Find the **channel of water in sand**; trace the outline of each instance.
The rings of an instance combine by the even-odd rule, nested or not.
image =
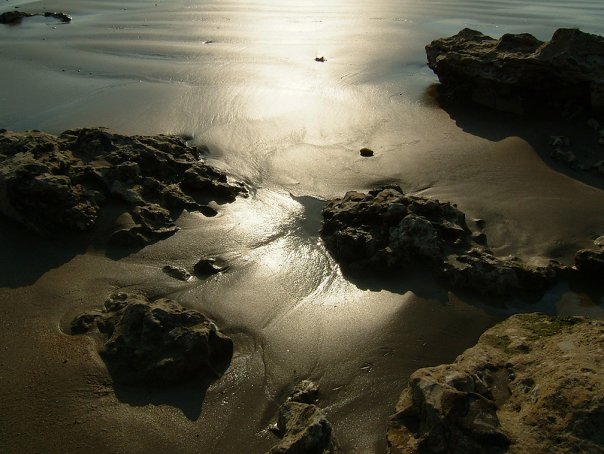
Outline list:
[[[14,27],[0,26],[0,127],[17,130],[38,129],[57,133],[70,128],[102,125],[127,134],[185,133],[211,148],[210,161],[249,182],[254,196],[220,208],[220,216],[208,220],[195,212],[180,218],[181,233],[118,261],[86,246],[35,240],[12,226],[2,224],[3,252],[0,319],[4,373],[2,389],[4,452],[63,450],[211,452],[264,452],[276,439],[267,430],[286,387],[307,377],[321,383],[323,405],[346,452],[383,451],[388,417],[411,370],[451,360],[491,325],[512,311],[537,310],[602,317],[601,297],[574,292],[562,284],[537,303],[498,302],[459,296],[425,278],[410,277],[404,281],[353,283],[344,279],[319,239],[321,200],[395,181],[406,191],[456,203],[470,218],[484,218],[490,245],[496,253],[557,258],[569,262],[573,252],[604,232],[604,195],[599,184],[560,169],[539,154],[539,145],[562,126],[542,122],[532,124],[482,111],[442,111],[426,93],[436,79],[425,64],[424,44],[468,26],[492,35],[529,31],[544,40],[559,26],[578,27],[589,32],[604,34],[604,8],[599,1],[282,1],[131,1],[117,2],[53,0],[33,3],[9,0],[0,9],[59,10],[73,15],[72,24],[34,18]],[[235,339],[236,351],[230,370],[204,394],[190,387],[157,394],[124,390],[114,392],[89,340],[62,335],[59,325],[75,312],[98,305],[114,289],[135,289],[153,295],[167,295],[211,315]],[[160,272],[165,263],[190,267],[200,255],[221,255],[232,265],[228,272],[206,281],[176,282]],[[376,156],[367,160],[357,155],[360,147],[374,148]]]

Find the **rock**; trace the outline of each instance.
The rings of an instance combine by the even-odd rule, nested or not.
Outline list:
[[[195,273],[199,275],[211,275],[216,274],[223,271],[229,267],[223,266],[219,266],[216,262],[216,258],[202,258],[195,264],[194,269]]]
[[[184,281],[188,281],[192,279],[192,275],[188,271],[183,268],[171,265],[167,265],[162,268],[163,272],[172,277],[179,280]]]
[[[174,301],[163,298],[151,302],[143,296],[119,293],[106,300],[103,311],[94,311],[80,315],[73,320],[71,330],[72,334],[82,334],[97,329],[106,339],[99,351],[115,381],[121,383],[147,385],[160,385],[186,382],[198,377],[213,378],[221,376],[230,362],[233,351],[232,341],[220,332],[213,322],[197,311],[184,308]]]
[[[600,236],[594,240],[594,245],[602,249],[604,249],[604,235],[602,236]]]
[[[287,399],[287,401],[291,401],[308,404],[314,404],[318,401],[319,395],[319,386],[313,382],[309,380],[303,380],[295,386],[291,393]]]
[[[560,148],[554,148],[550,154],[550,157],[555,160],[562,162],[566,164],[574,164],[577,160],[576,155],[571,151],[567,151]]]
[[[45,12],[43,17],[52,17],[57,19],[64,23],[68,23],[72,21],[72,17],[64,13],[60,12]]]
[[[550,145],[555,148],[558,147],[565,146],[569,146],[570,144],[570,140],[568,137],[562,136],[551,136],[550,139]]]
[[[326,62],[327,60],[322,56],[320,57],[316,57],[315,60],[317,62]]]
[[[374,156],[374,151],[368,148],[361,148],[360,151],[360,155],[363,157],[370,157]]]
[[[35,14],[18,11],[8,11],[0,14],[0,24],[17,24],[21,23],[22,19],[25,18],[34,16]]]
[[[451,364],[421,369],[413,373],[398,403],[388,431],[389,453],[429,453],[574,452],[603,452],[604,436],[599,428],[604,420],[604,376],[599,372],[604,362],[604,325],[580,318],[552,317],[540,314],[523,314],[513,316],[484,333],[477,345],[464,352]]]
[[[310,381],[305,380],[294,388],[293,392],[284,403],[280,406],[277,424],[277,431],[282,437],[281,441],[268,452],[272,454],[305,454],[310,453],[333,454],[342,452],[333,434],[333,430],[323,411],[314,403],[318,397],[318,387]]]
[[[487,241],[485,233],[473,234],[467,227],[464,214],[453,205],[421,197],[404,195],[398,186],[374,189],[368,193],[348,192],[343,198],[329,201],[323,209],[324,219],[321,236],[327,248],[347,275],[388,272],[403,272],[413,269],[423,269],[440,277],[454,287],[469,289],[480,293],[497,295],[516,294],[533,296],[545,290],[557,280],[564,267],[558,264],[548,264],[541,266],[530,266],[515,259],[495,257],[484,248]]]
[[[583,250],[579,250],[575,256],[575,265],[577,269],[582,276],[600,278],[604,277],[604,249],[595,250],[585,249]]]
[[[5,131],[0,133],[0,213],[45,236],[52,236],[71,231],[93,231],[103,208],[111,203],[125,204],[133,220],[132,224],[113,233],[110,240],[114,244],[143,246],[174,234],[178,229],[174,224],[174,219],[183,209],[199,211],[212,217],[217,212],[206,205],[208,201],[232,202],[237,195],[246,195],[247,191],[242,183],[229,181],[227,175],[200,161],[198,150],[187,146],[181,138],[161,135],[155,136],[123,136],[102,128],[64,131],[59,137],[35,131],[20,133]]]
[[[57,19],[64,23],[69,23],[73,19],[68,15],[61,12],[55,12],[35,13],[29,13],[18,11],[11,11],[0,14],[0,23],[3,24],[13,24],[13,25],[21,23],[22,19],[30,17],[43,15],[45,17],[52,17]]]
[[[604,109],[604,38],[574,29],[558,29],[549,42],[543,42],[528,34],[505,34],[499,39],[494,39],[477,31],[466,28],[454,36],[435,40],[426,47],[428,65],[437,75],[445,91],[498,110],[520,114],[534,112],[558,112],[574,107],[593,109]]]

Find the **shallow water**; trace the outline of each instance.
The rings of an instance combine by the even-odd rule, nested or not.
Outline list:
[[[387,419],[409,374],[414,368],[452,360],[486,328],[509,312],[527,310],[525,303],[511,302],[502,307],[453,294],[424,278],[384,283],[353,283],[345,280],[319,240],[321,200],[386,182],[398,182],[404,190],[456,203],[471,218],[485,218],[490,245],[497,253],[570,259],[572,252],[604,232],[604,196],[601,190],[570,177],[541,158],[527,129],[498,115],[489,124],[443,111],[425,93],[437,79],[425,65],[424,44],[468,26],[492,35],[528,31],[546,40],[557,27],[578,27],[589,32],[604,34],[604,7],[600,1],[327,1],[251,2],[163,1],[77,2],[62,0],[30,3],[10,0],[1,5],[3,11],[19,5],[22,11],[61,10],[74,16],[71,25],[48,19],[27,20],[17,27],[0,26],[0,127],[18,130],[33,128],[55,132],[77,127],[103,125],[125,134],[184,133],[211,147],[211,160],[249,182],[255,190],[253,197],[220,208],[221,215],[211,220],[192,213],[179,220],[184,231],[117,263],[89,252],[50,272],[33,285],[77,269],[81,275],[95,274],[101,262],[105,274],[82,286],[81,292],[136,287],[164,293],[212,314],[237,340],[237,355],[229,372],[211,388],[197,412],[165,415],[165,407],[113,404],[117,415],[103,414],[102,421],[128,420],[128,430],[140,430],[136,417],[183,432],[196,427],[215,452],[243,452],[244,446],[260,453],[274,441],[265,429],[272,420],[277,400],[288,385],[303,377],[321,381],[324,404],[346,451],[369,452],[383,449]],[[177,284],[166,280],[159,270],[165,262],[189,266],[202,254],[222,255],[233,267],[211,281]],[[602,317],[601,299],[560,287],[529,309]],[[367,160],[357,155],[361,146],[375,149],[376,156]],[[539,124],[544,137],[556,132],[546,124]]]

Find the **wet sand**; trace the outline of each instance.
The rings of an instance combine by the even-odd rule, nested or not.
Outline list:
[[[182,230],[173,237],[116,261],[78,238],[55,241],[38,239],[3,219],[0,224],[3,251],[0,266],[0,452],[265,452],[277,440],[267,429],[288,386],[305,377],[321,384],[322,403],[345,452],[383,452],[388,418],[411,370],[450,361],[473,343],[484,330],[512,312],[538,310],[603,318],[602,295],[578,293],[561,284],[538,302],[495,301],[451,293],[426,276],[364,282],[346,281],[318,238],[322,200],[387,182],[398,182],[405,191],[456,203],[471,218],[485,218],[490,247],[498,254],[556,258],[569,264],[573,253],[604,233],[604,194],[599,180],[561,168],[546,156],[547,139],[566,125],[522,121],[477,110],[442,109],[425,94],[436,80],[425,65],[424,44],[468,25],[490,34],[529,31],[544,39],[558,26],[577,26],[601,34],[601,6],[594,1],[549,4],[506,1],[485,9],[482,2],[376,2],[288,3],[287,7],[264,2],[193,3],[188,1],[75,4],[67,0],[27,4],[10,0],[2,11],[19,4],[22,10],[63,10],[75,18],[70,25],[35,19],[16,27],[0,27],[0,56],[5,63],[0,74],[0,127],[18,130],[33,128],[56,133],[74,127],[104,125],[126,134],[185,133],[210,146],[212,162],[246,180],[256,190],[252,197],[221,207],[219,216],[210,219],[191,212],[177,220]],[[115,289],[135,289],[151,296],[168,296],[209,315],[235,340],[236,352],[229,371],[203,394],[195,384],[163,392],[114,387],[89,338],[68,336],[60,329],[78,312],[97,306]],[[167,264],[191,267],[201,255],[218,255],[232,264],[228,272],[209,279],[181,283],[160,271]],[[357,151],[366,145],[377,152],[373,158],[361,158]]]

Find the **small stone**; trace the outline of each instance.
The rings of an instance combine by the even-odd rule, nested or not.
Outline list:
[[[320,57],[316,57],[315,60],[317,62],[326,62],[326,59],[322,56]]]
[[[551,136],[550,139],[550,144],[552,147],[569,146],[570,144],[570,140],[568,137],[562,136]]]
[[[192,275],[188,271],[183,268],[178,267],[170,265],[167,265],[162,268],[163,272],[172,277],[179,280],[184,281],[188,281],[192,279]]]
[[[574,153],[570,151],[566,151],[559,148],[554,148],[550,154],[551,158],[558,161],[568,164],[572,164],[576,161],[576,157]]]
[[[374,156],[374,151],[368,148],[361,148],[360,151],[360,155],[363,157],[370,157]]]
[[[486,225],[486,221],[478,218],[479,219],[474,219],[474,221],[473,221],[478,228],[480,229],[484,229]]]
[[[216,264],[216,258],[202,258],[195,264],[194,269],[195,273],[202,275],[211,275],[216,274],[223,271],[228,268],[224,266],[220,266]]]
[[[604,248],[604,235],[599,237],[594,240],[594,245],[595,245],[601,248]]]

